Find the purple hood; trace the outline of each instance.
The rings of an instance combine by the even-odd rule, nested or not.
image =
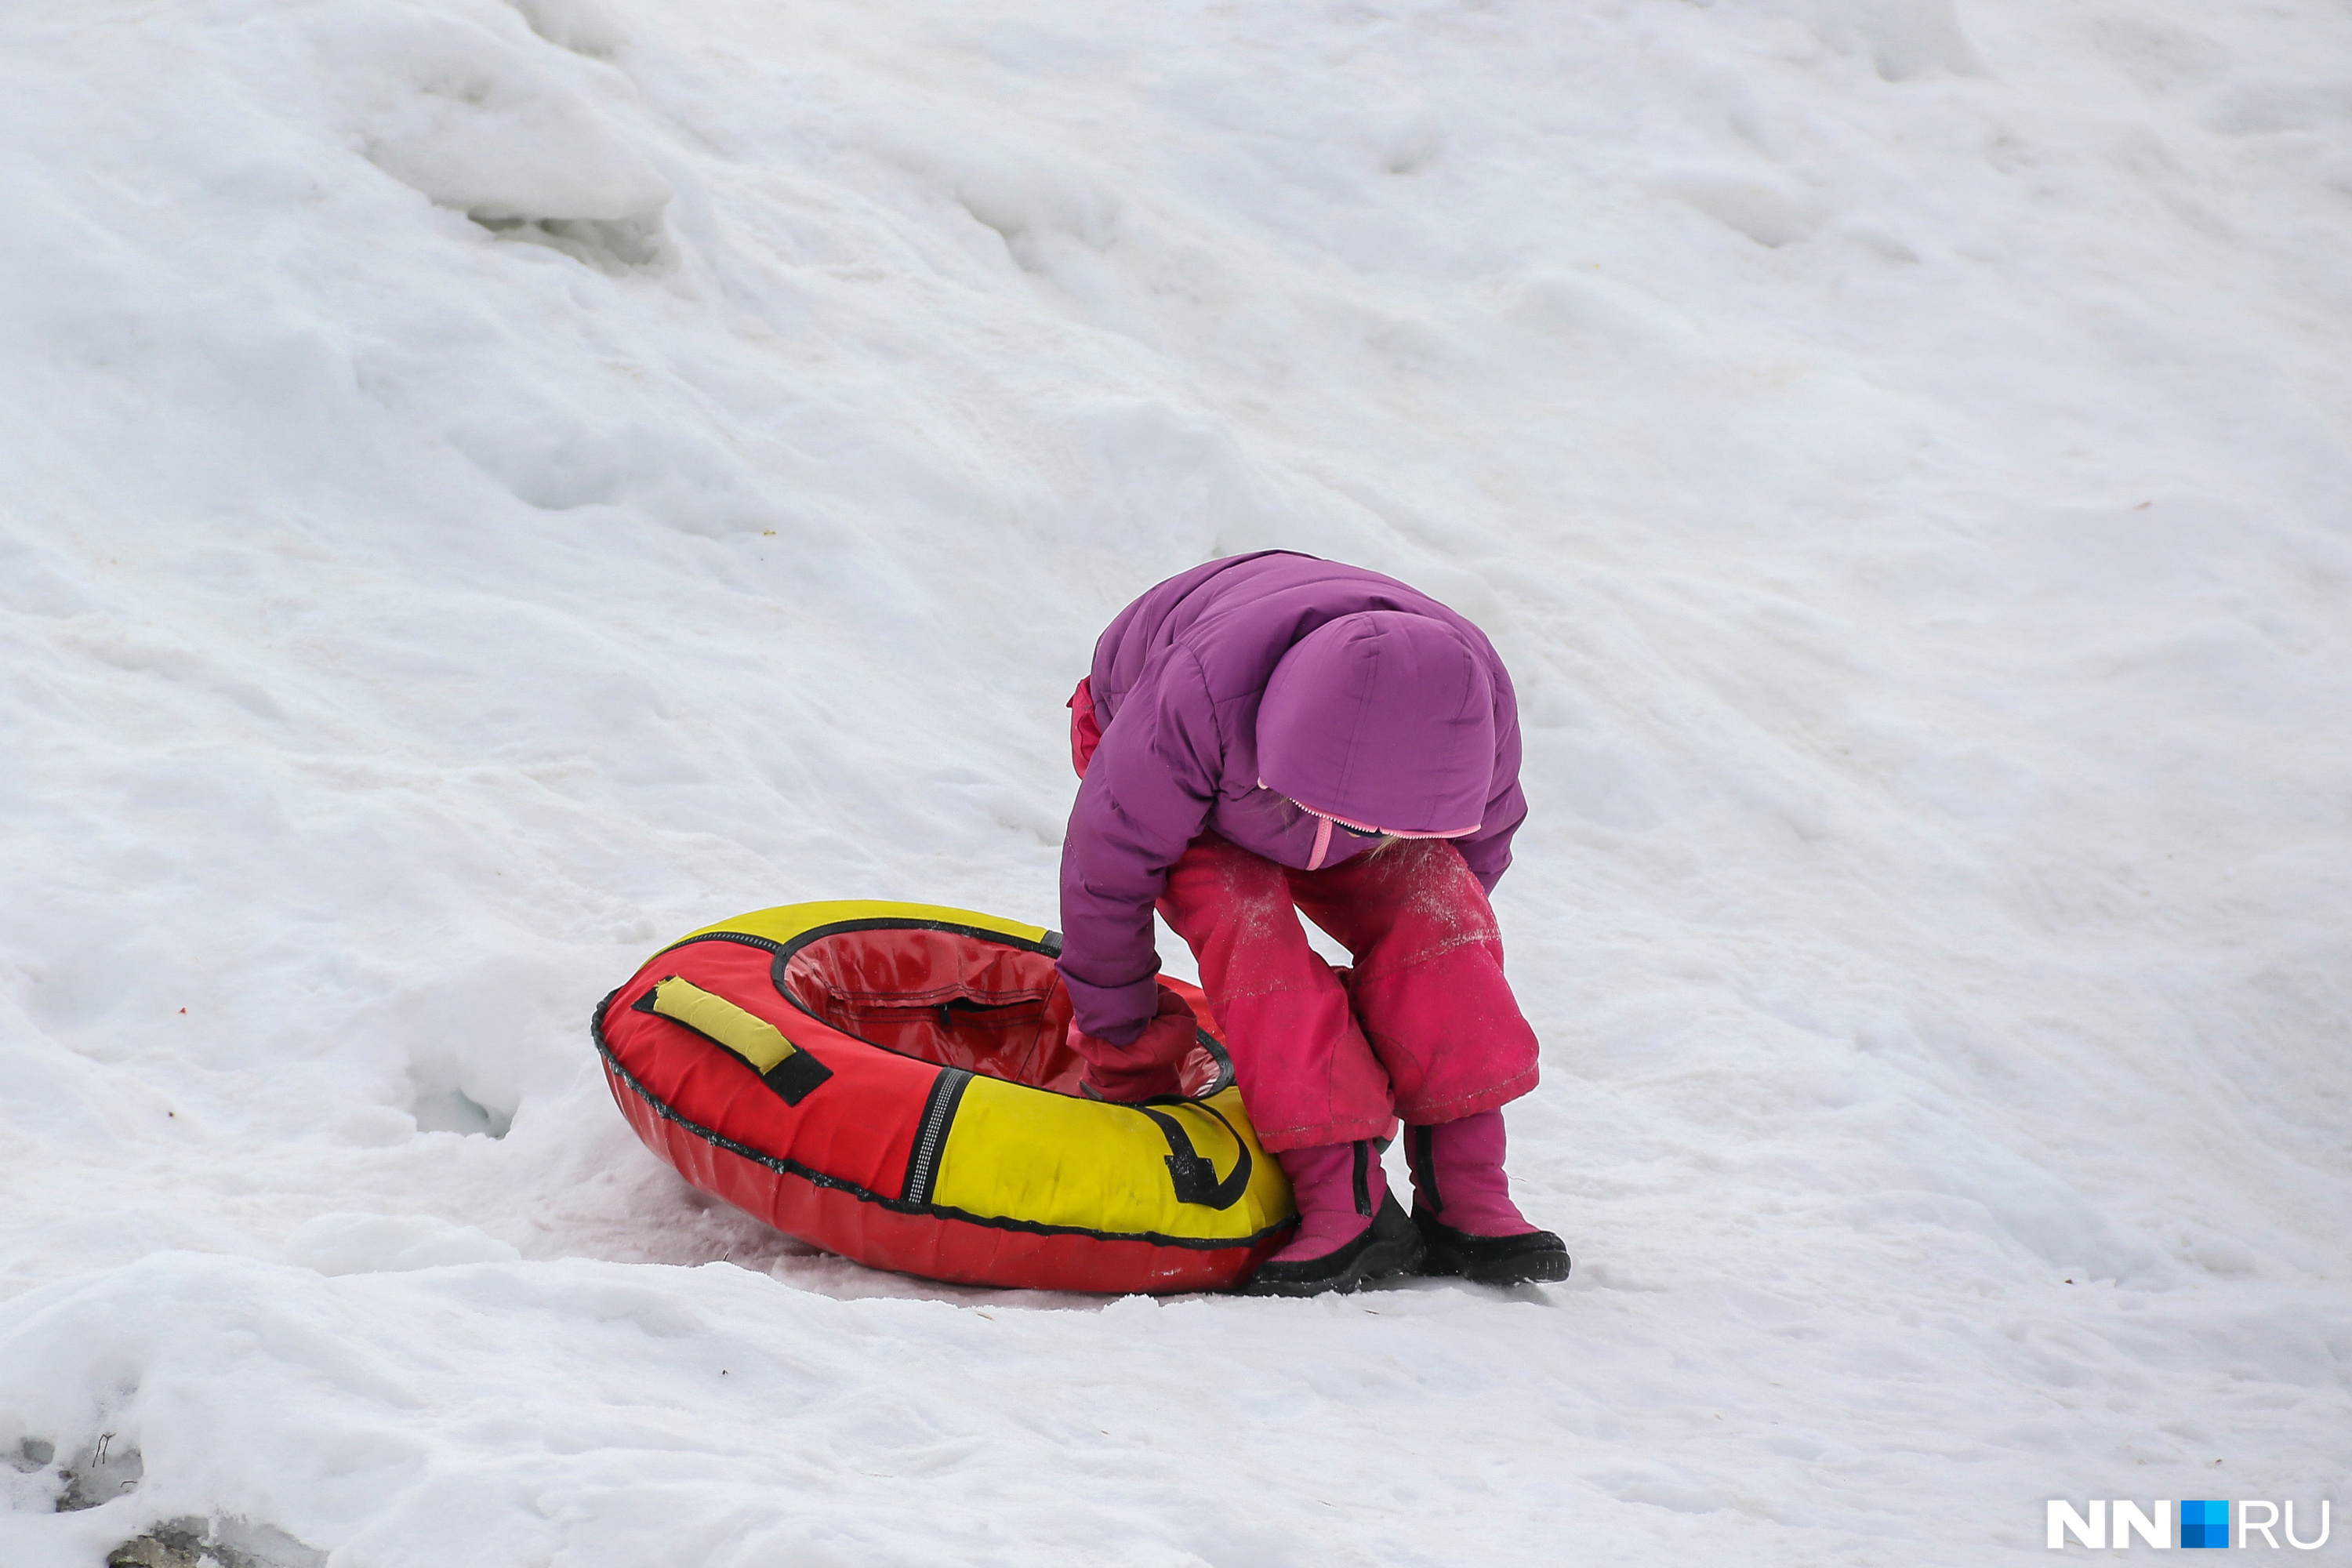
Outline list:
[[[1151,910],[1175,859],[1204,830],[1287,867],[1315,865],[1318,812],[1397,833],[1474,832],[1458,841],[1471,869],[1490,891],[1509,863],[1509,841],[1526,813],[1518,785],[1519,740],[1512,683],[1486,637],[1466,619],[1398,581],[1361,569],[1283,552],[1206,563],[1153,588],[1116,618],[1098,641],[1089,679],[1102,738],[1082,782],[1066,839],[1062,872],[1063,975],[1085,1030],[1122,1043],[1154,1012],[1157,964]],[[1363,851],[1369,841],[1326,832],[1324,865]]]
[[[1406,833],[1454,833],[1481,826],[1495,768],[1494,684],[1476,651],[1452,626],[1428,616],[1369,610],[1327,622],[1282,654],[1265,687],[1255,728],[1262,783],[1315,812],[1369,826]]]

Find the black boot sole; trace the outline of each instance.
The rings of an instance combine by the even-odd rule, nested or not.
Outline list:
[[[1548,1230],[1498,1237],[1480,1237],[1447,1226],[1417,1209],[1412,1219],[1425,1246],[1420,1272],[1430,1277],[1460,1277],[1474,1283],[1500,1286],[1562,1281],[1570,1276],[1572,1262],[1561,1238]]]
[[[1351,1293],[1374,1281],[1422,1270],[1425,1245],[1422,1234],[1391,1194],[1386,1195],[1370,1227],[1355,1239],[1323,1258],[1262,1265],[1253,1277],[1235,1289],[1236,1294],[1256,1297],[1303,1297]]]

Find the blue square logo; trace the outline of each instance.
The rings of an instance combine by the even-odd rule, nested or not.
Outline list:
[[[2179,1545],[2183,1548],[2224,1548],[2228,1546],[2230,1503],[2226,1500],[2182,1500],[2179,1505]]]

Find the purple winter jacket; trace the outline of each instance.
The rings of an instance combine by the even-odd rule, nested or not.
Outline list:
[[[1153,588],[1116,617],[1097,643],[1089,685],[1102,734],[1080,786],[1066,833],[1061,872],[1062,973],[1080,1029],[1118,1044],[1130,1042],[1157,1007],[1153,908],[1173,863],[1204,829],[1287,868],[1313,868],[1319,822],[1298,804],[1360,826],[1412,834],[1476,830],[1456,840],[1472,871],[1490,892],[1510,862],[1509,842],[1527,813],[1518,781],[1521,750],[1513,686],[1490,642],[1471,622],[1404,584],[1367,570],[1291,552],[1268,552],[1206,563]],[[1369,848],[1371,840],[1325,831],[1324,866]]]

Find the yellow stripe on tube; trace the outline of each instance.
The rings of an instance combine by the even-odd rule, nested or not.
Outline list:
[[[782,906],[754,911],[689,932],[680,942],[715,934],[741,933],[787,944],[809,931],[839,924],[869,921],[914,925],[934,922],[1008,936],[1027,943],[1040,942],[1047,934],[1045,928],[965,909],[884,900],[832,900]]]
[[[1234,1089],[1228,1089],[1204,1103],[1157,1102],[1150,1108],[1178,1121],[1193,1147],[1221,1176],[1229,1175],[1247,1158],[1252,1171],[1237,1199],[1223,1209],[1181,1199],[1169,1164],[1172,1143],[1150,1117],[1137,1108],[1058,1095],[985,1077],[974,1077],[961,1101],[930,1194],[931,1203],[983,1218],[1001,1218],[1114,1235],[1165,1237],[1197,1242],[1242,1243],[1284,1223],[1296,1214],[1288,1186],[1277,1163],[1258,1145]]]

